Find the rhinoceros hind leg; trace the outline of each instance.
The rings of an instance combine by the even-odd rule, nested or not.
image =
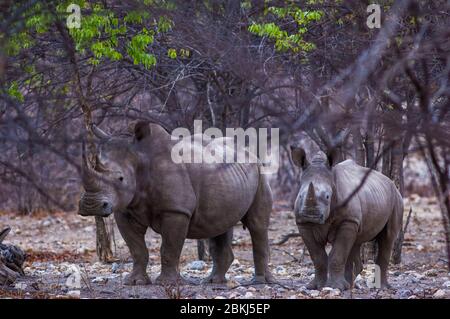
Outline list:
[[[353,283],[356,278],[361,272],[363,268],[363,267],[361,259],[361,245],[359,244],[355,244],[352,248],[348,259],[347,260],[345,271],[345,277],[347,281],[351,284]]]
[[[388,283],[387,276],[388,268],[392,250],[398,233],[394,228],[389,219],[387,224],[380,234],[377,237],[378,248],[379,247],[377,256],[376,260],[376,264],[380,267],[380,280],[381,288],[389,289],[391,287]]]
[[[225,275],[234,259],[234,255],[231,247],[233,234],[233,230],[232,228],[225,233],[215,237],[209,240],[210,254],[213,260],[213,268],[210,275],[202,283],[208,283],[219,284],[226,283]]]
[[[149,284],[150,280],[146,273],[146,269],[149,257],[148,250],[145,243],[145,235],[147,228],[134,220],[130,214],[126,212],[122,212],[114,215],[118,228],[128,247],[133,260],[133,269],[131,274],[125,278],[124,284],[129,285],[142,285]]]
[[[143,274],[142,272],[132,272],[132,273],[126,276],[124,280],[124,285],[147,285],[151,284],[151,283],[150,279],[146,273]]]
[[[252,282],[255,284],[270,283],[275,283],[276,281],[270,271],[268,266],[270,254],[269,248],[268,231],[271,209],[272,211],[272,197],[270,188],[265,180],[261,179],[255,199],[246,215],[242,220],[243,224],[247,227],[250,233],[252,242],[253,255],[255,270],[255,274]]]

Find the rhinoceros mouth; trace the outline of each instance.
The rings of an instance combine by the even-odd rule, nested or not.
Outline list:
[[[298,223],[309,223],[320,224],[324,224],[325,220],[324,222],[323,218],[316,215],[305,215],[301,214],[303,215],[297,216],[296,221]]]

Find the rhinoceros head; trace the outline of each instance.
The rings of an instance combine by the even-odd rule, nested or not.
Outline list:
[[[79,214],[85,216],[107,216],[116,211],[123,211],[132,200],[136,189],[135,167],[136,157],[132,151],[129,144],[125,139],[110,137],[97,128],[93,131],[100,140],[100,145],[93,164],[90,163],[86,155],[85,147],[83,145],[82,168],[82,182],[84,190],[81,195],[79,203]]]
[[[305,151],[301,148],[295,147],[291,147],[291,154],[293,162],[298,166],[302,168],[302,172],[300,180],[300,187],[295,201],[294,208],[297,223],[303,223],[307,222],[311,223],[324,224],[330,214],[330,206],[333,193],[332,180],[331,164],[327,158],[323,153],[319,153],[314,156],[310,162],[307,161]]]

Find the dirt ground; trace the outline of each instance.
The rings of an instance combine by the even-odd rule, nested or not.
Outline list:
[[[236,226],[233,245],[235,259],[227,275],[229,281],[227,285],[200,285],[200,280],[206,277],[213,263],[197,261],[196,241],[187,239],[182,255],[180,268],[183,276],[191,281],[192,285],[163,287],[154,285],[131,287],[122,285],[122,279],[131,269],[131,260],[128,251],[116,228],[115,233],[115,251],[117,262],[110,264],[102,264],[96,260],[95,247],[95,229],[93,218],[83,218],[73,213],[37,214],[33,216],[21,216],[11,213],[0,213],[0,227],[10,225],[13,229],[4,242],[16,245],[27,251],[28,257],[24,268],[26,275],[11,286],[0,288],[0,298],[205,298],[302,298],[450,298],[450,274],[446,266],[445,244],[438,207],[435,199],[415,196],[405,199],[405,217],[411,206],[413,213],[405,238],[402,263],[390,267],[390,282],[393,289],[385,290],[369,288],[373,272],[371,262],[365,265],[363,273],[357,278],[355,287],[351,290],[343,292],[329,288],[318,291],[305,289],[305,285],[313,277],[313,265],[300,237],[292,238],[282,245],[275,245],[283,236],[296,231],[295,221],[287,203],[277,203],[273,213],[269,235],[271,240],[271,268],[280,284],[251,286],[247,284],[252,277],[253,267],[250,236],[240,225]],[[153,280],[160,271],[160,236],[149,229],[147,236],[147,244],[151,255],[147,271]]]

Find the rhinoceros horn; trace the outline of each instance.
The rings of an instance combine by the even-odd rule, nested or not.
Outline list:
[[[94,135],[101,140],[105,140],[110,138],[110,135],[105,132],[98,127],[96,125],[92,124],[91,128]]]
[[[308,188],[307,195],[305,201],[305,207],[310,209],[315,208],[317,203],[316,201],[316,197],[314,187],[312,182],[311,181]]]
[[[11,229],[10,227],[7,227],[1,231],[0,232],[0,245],[6,236],[7,236]]]
[[[86,191],[89,192],[95,192],[99,190],[100,189],[98,181],[99,181],[99,173],[94,170],[89,163],[86,152],[86,147],[85,143],[83,143],[82,148],[82,179],[83,185]]]

